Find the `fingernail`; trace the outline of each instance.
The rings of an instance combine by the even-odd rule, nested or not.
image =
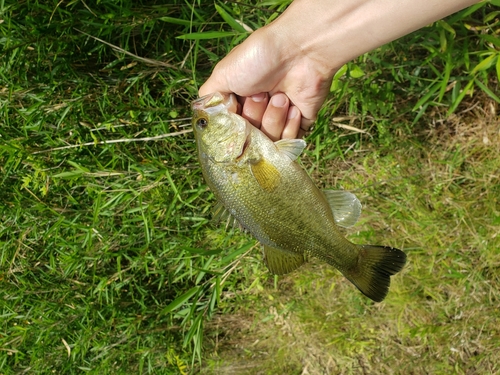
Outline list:
[[[263,92],[265,93],[261,93],[254,95],[251,96],[252,101],[257,102],[257,103],[260,102],[264,101],[267,97],[267,93]]]
[[[283,94],[277,94],[271,98],[271,102],[274,107],[283,107],[286,105],[287,99],[286,101],[286,96]]]
[[[298,114],[298,110],[296,106],[292,106],[289,110],[288,112],[287,119],[291,119],[295,118]]]

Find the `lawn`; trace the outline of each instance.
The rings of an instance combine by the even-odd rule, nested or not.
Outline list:
[[[334,269],[315,260],[289,275],[274,278],[264,267],[257,242],[246,234],[214,225],[209,221],[214,198],[203,181],[190,128],[190,104],[214,64],[253,30],[271,21],[286,7],[287,1],[246,2],[76,1],[61,1],[0,2],[0,309],[0,374],[36,373],[45,374],[461,374],[500,373],[500,151],[499,86],[500,74],[499,3],[484,2],[359,58],[339,71],[300,162],[320,187],[352,190],[364,205],[361,220],[345,234],[355,243],[388,245],[406,250],[409,264],[393,279],[388,299],[376,305],[363,296]]]

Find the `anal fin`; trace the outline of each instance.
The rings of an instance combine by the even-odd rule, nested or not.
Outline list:
[[[305,261],[305,258],[303,254],[292,253],[281,250],[265,245],[263,245],[264,256],[264,260],[268,268],[271,273],[277,275],[281,275],[289,273],[300,267]]]

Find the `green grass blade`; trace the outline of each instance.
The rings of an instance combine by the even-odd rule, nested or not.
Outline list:
[[[181,306],[185,303],[194,295],[199,291],[201,287],[199,286],[195,286],[190,289],[186,292],[180,296],[178,297],[161,311],[162,314],[167,314],[175,310]]]
[[[455,100],[452,104],[447,113],[447,117],[448,116],[455,111],[458,106],[462,101],[464,99],[465,95],[470,94],[469,90],[470,91],[473,87],[474,82],[476,82],[472,78],[462,90]]]
[[[247,33],[247,30],[239,23],[221,6],[217,4],[214,5],[216,9],[219,14],[230,27],[234,30],[240,33]]]
[[[498,81],[500,81],[500,58],[497,58],[496,66],[496,70],[497,76]]]
[[[215,39],[239,35],[242,33],[233,31],[232,32],[226,31],[208,31],[206,32],[197,32],[185,34],[176,37],[177,39],[190,40],[200,40]]]
[[[441,102],[446,92],[447,86],[448,88],[449,81],[453,67],[453,65],[451,61],[452,58],[450,54],[447,55],[446,63],[444,69],[444,75],[441,82],[440,93],[439,92],[438,102]]]
[[[165,16],[164,17],[160,17],[159,20],[169,23],[174,24],[186,26],[198,25],[202,24],[202,23],[194,21],[177,18]]]
[[[430,87],[428,91],[415,105],[411,111],[415,111],[420,108],[423,104],[428,102],[431,97],[435,94],[437,90],[439,90],[442,85],[442,82],[439,82],[435,83],[431,86]]]
[[[233,252],[232,252],[226,256],[222,259],[222,263],[228,263],[240,255],[244,253],[254,246],[255,246],[255,243],[251,242],[244,246]]]
[[[494,64],[495,64],[496,60],[497,59],[499,54],[497,53],[491,53],[488,57],[484,59],[472,69],[471,74],[475,74],[479,71],[481,71],[485,70],[489,68]]]
[[[482,82],[479,79],[475,78],[474,81],[484,92],[498,103],[500,103],[500,98],[490,89]]]

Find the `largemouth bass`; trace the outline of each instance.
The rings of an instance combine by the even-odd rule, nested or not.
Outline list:
[[[342,235],[337,226],[351,227],[358,219],[361,209],[360,201],[350,192],[327,190],[321,192],[295,160],[303,150],[306,144],[303,140],[289,139],[273,142],[266,135],[235,112],[237,102],[235,96],[218,93],[214,93],[198,99],[192,103],[193,117],[193,127],[197,144],[199,160],[206,182],[224,209],[219,208],[218,216],[231,215],[263,245],[265,263],[272,274],[287,274],[303,264],[309,256],[318,257],[336,268],[365,295],[376,302],[382,301],[388,293],[390,277],[402,269],[406,261],[406,253],[391,247],[353,244]]]

